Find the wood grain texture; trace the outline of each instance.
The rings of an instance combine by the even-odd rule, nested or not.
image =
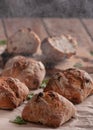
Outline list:
[[[92,39],[93,41],[93,19],[82,19],[82,21],[87,31]]]
[[[0,40],[2,40],[6,39],[6,38],[3,25],[1,18],[0,21]]]
[[[38,35],[42,41],[47,35],[47,34],[45,30],[41,19],[37,18],[33,19],[35,18],[15,18],[11,19],[7,18],[9,19],[4,19],[5,26],[8,37],[9,37],[15,32],[19,29],[22,28],[26,27],[30,28],[34,31],[35,31],[37,35],[38,33]]]
[[[78,20],[80,19],[68,19],[54,18],[50,19],[52,18],[48,19],[50,18],[44,18],[43,20],[47,29],[48,32],[50,36],[64,34],[71,34],[74,38],[75,36],[80,46],[84,46],[85,45],[86,47],[90,47],[88,46],[91,45],[91,41],[92,42],[90,38],[86,32],[86,31],[83,27],[80,21]]]

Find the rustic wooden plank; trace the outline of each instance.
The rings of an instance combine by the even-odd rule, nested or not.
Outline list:
[[[81,20],[83,23],[87,31],[91,37],[93,41],[93,19],[81,19]]]
[[[6,38],[4,31],[4,29],[3,24],[1,18],[0,20],[0,40],[5,40]]]
[[[91,45],[91,41],[92,42],[86,31],[83,27],[80,21],[81,20],[75,19],[68,19],[54,18],[50,19],[52,18],[44,18],[43,20],[47,29],[48,33],[53,36],[54,35],[67,34],[71,34],[74,38],[75,36],[80,46],[82,46],[87,45],[85,46],[89,48],[89,45]]]
[[[90,53],[90,50],[92,46],[92,41],[89,35],[88,34],[80,21],[81,20],[75,19],[69,19],[51,18],[53,19],[49,18],[44,18],[43,21],[47,31],[50,36],[56,35],[67,34],[71,34],[71,36],[76,37],[76,38],[78,42],[77,52],[76,56],[72,57],[73,58],[67,59],[67,60],[57,64],[53,69],[58,69],[60,70],[65,69],[70,67],[74,67],[77,63],[78,64],[82,65],[81,68],[88,71],[90,73],[92,73],[93,71],[93,57]],[[53,72],[50,68],[49,69]]]
[[[4,44],[6,39],[5,32],[2,20],[0,18],[0,54],[2,54],[6,48],[6,45]],[[2,58],[0,56],[0,66],[2,66]]]
[[[93,77],[93,72],[91,75],[92,79]]]
[[[13,19],[9,18],[8,19],[4,19],[4,21],[7,33],[8,37],[10,36],[19,29],[22,28],[26,27],[30,28],[38,34],[41,40],[43,40],[47,35],[46,31],[45,30],[41,19],[37,18],[33,19],[35,18],[11,18]]]

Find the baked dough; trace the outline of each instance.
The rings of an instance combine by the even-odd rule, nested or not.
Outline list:
[[[43,59],[45,63],[55,63],[56,65],[56,62],[59,62],[70,57],[71,57],[71,56],[76,54],[76,47],[77,43],[76,40],[75,40],[70,36],[60,35],[62,36],[56,36],[45,38],[42,42],[41,47],[43,54]]]
[[[56,74],[52,76],[47,85],[45,89],[44,88],[45,93],[47,91],[53,91],[57,92],[62,95],[66,98],[70,100],[72,102],[76,104],[77,103],[78,103],[82,102],[85,98],[93,93],[93,81],[89,74],[86,72],[82,70],[74,68],[69,68],[71,69],[67,69],[62,72],[56,73]]]
[[[37,89],[40,85],[42,81],[44,78],[46,71],[45,73],[45,68],[43,64],[42,63],[31,58],[29,58],[22,56],[18,56],[11,58],[6,64],[4,70],[3,70],[1,75],[6,76],[10,76],[18,79],[22,82],[26,84],[26,86],[30,89]]]
[[[32,54],[37,52],[37,51],[40,47],[41,43],[40,39],[36,33],[34,32],[29,28],[22,28],[24,29],[19,29],[18,31],[8,38],[7,45],[7,52],[10,54]]]
[[[25,84],[24,84],[17,79],[9,77],[0,77],[0,109],[13,109],[19,106],[26,98],[29,92],[29,91]]]
[[[74,105],[65,98],[57,93],[55,92],[47,92],[45,93],[41,93],[34,95],[34,96],[27,104],[24,108],[22,114],[22,118],[25,120],[36,123],[40,123],[51,127],[57,127],[61,125],[70,119],[70,118],[75,116],[75,112],[76,112]]]

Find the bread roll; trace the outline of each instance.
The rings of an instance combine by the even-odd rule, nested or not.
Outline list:
[[[77,43],[76,42],[71,36],[67,36],[61,35],[62,36],[49,37],[43,40],[42,45],[41,43],[41,47],[43,54],[43,55],[45,62],[49,62],[54,63],[59,62],[67,58],[71,57],[71,56],[76,54],[76,49],[75,47]]]
[[[9,77],[0,77],[0,109],[13,109],[19,106],[26,98],[29,92],[29,91],[26,85],[21,82],[17,79]]]
[[[31,122],[37,123],[41,123],[48,126],[53,127],[57,127],[63,124],[67,121],[72,117],[75,116],[75,110],[76,112],[74,105],[65,98],[57,93],[55,92],[48,92],[44,93],[40,93],[35,95],[34,96],[27,104],[23,110],[22,115],[23,119]]]
[[[30,58],[28,58],[21,56],[17,56],[11,59],[6,63],[5,68],[2,72],[2,75],[5,76],[10,76],[18,79],[22,82],[25,83],[28,88],[32,90],[33,89],[37,89],[40,85],[43,79],[44,79],[45,73],[45,69],[44,65],[40,62]]]
[[[71,69],[67,69],[62,72],[58,73],[55,74],[49,81],[45,89],[44,88],[44,92],[49,91],[53,91],[57,92],[72,102],[76,104],[77,103],[78,103],[82,102],[85,98],[93,93],[93,81],[88,73],[82,70],[74,68],[69,68]]]
[[[29,28],[24,28],[19,30],[10,37],[8,38],[7,45],[7,52],[11,54],[11,53],[14,54],[31,54],[35,53],[40,46],[41,42],[40,39],[35,32],[34,32]]]

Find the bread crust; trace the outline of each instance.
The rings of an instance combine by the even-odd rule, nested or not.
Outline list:
[[[63,60],[71,57],[71,56],[76,54],[76,46],[77,42],[70,36],[60,35],[62,36],[57,36],[45,38],[42,42],[41,47],[43,54],[43,55],[45,62],[50,62],[54,63],[59,62]],[[65,43],[66,42],[69,44],[65,45]],[[60,45],[59,49],[57,46],[59,46]],[[57,44],[59,45],[56,45]]]
[[[28,54],[32,54],[36,52],[37,52],[38,48],[40,48],[41,43],[40,39],[36,33],[34,32],[29,28],[22,28],[24,29],[20,29],[10,37],[8,38],[7,45],[7,52],[10,54],[26,54],[24,53]]]
[[[29,91],[25,84],[21,83],[19,80],[11,77],[0,77],[0,109],[13,109],[17,107],[26,99],[29,92]]]
[[[3,76],[10,76],[18,79],[22,82],[26,84],[26,86],[30,89],[37,89],[40,85],[45,76],[45,68],[43,64],[42,63],[31,58],[27,58],[23,56],[17,56],[11,59],[6,63],[5,68],[2,73]]]
[[[66,98],[70,100],[72,102],[76,104],[77,103],[78,103],[82,102],[85,98],[93,93],[93,81],[89,74],[86,72],[82,70],[74,68],[69,68],[71,69],[67,69],[62,72],[58,73],[55,74],[49,81],[45,89],[44,88],[44,92],[49,91],[53,91],[57,92],[62,95]]]
[[[25,120],[36,123],[41,123],[48,126],[53,127],[58,127],[63,124],[67,121],[72,117],[75,116],[75,112],[76,112],[74,105],[65,98],[57,93],[55,92],[47,92],[45,93],[40,93],[35,95],[27,104],[24,108],[22,114],[22,118]]]

